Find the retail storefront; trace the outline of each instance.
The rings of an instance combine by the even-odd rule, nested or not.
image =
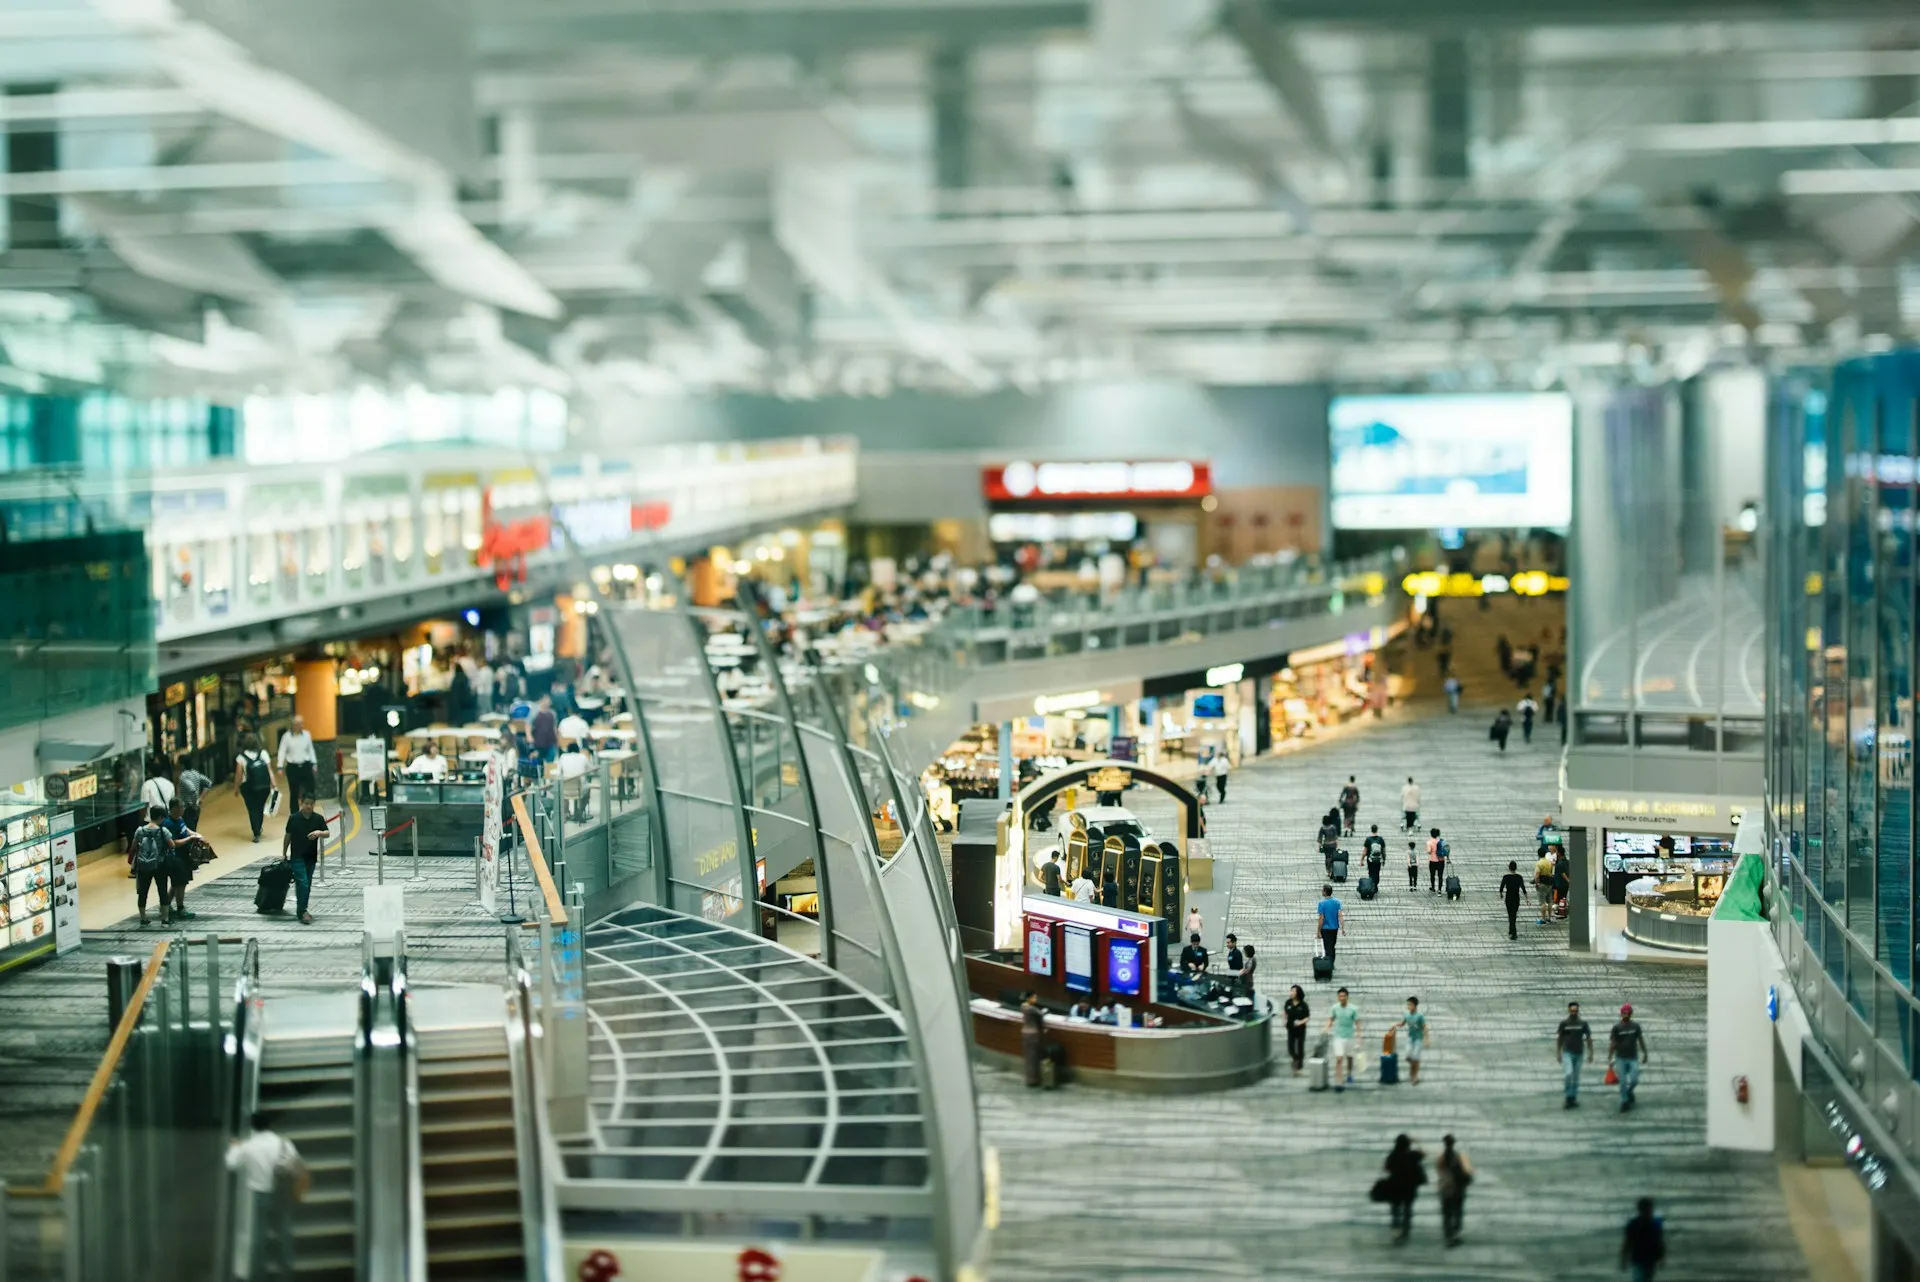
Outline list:
[[[1563,812],[1574,863],[1575,896],[1569,912],[1583,915],[1582,894],[1590,889],[1600,937],[1615,928],[1632,941],[1663,949],[1705,953],[1708,922],[1734,864],[1734,840],[1741,818],[1759,802],[1673,794],[1616,796],[1569,790],[1563,794]]]
[[[1351,634],[1336,642],[1292,652],[1267,684],[1262,704],[1266,710],[1266,738],[1273,744],[1312,737],[1318,728],[1341,724],[1374,708],[1383,707],[1402,694],[1402,680],[1387,672],[1378,651],[1406,630],[1404,620],[1391,625]]]
[[[1081,586],[1084,568],[1092,568],[1093,586],[1115,586],[1153,564],[1184,573],[1198,565],[1202,517],[1215,506],[1210,465],[1205,461],[1157,460],[1153,461],[1032,462],[1015,461],[982,469],[982,490],[989,510],[988,535],[998,557],[1015,561],[1040,588]]]

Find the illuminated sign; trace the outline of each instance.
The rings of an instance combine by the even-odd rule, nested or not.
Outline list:
[[[1210,465],[1204,462],[1172,461],[1049,462],[1037,463],[1018,461],[982,469],[983,495],[990,501],[1024,502],[1143,499],[1147,500],[1200,499],[1211,493]]]
[[[1091,774],[1088,778],[1088,785],[1095,793],[1116,792],[1124,791],[1132,786],[1132,775],[1130,771],[1114,767],[1102,767]]]
[[[1566,577],[1550,575],[1543,571],[1534,570],[1516,574],[1510,578],[1494,574],[1479,576],[1463,573],[1442,574],[1432,571],[1410,573],[1403,578],[1401,587],[1409,596],[1442,597],[1470,597],[1510,592],[1525,596],[1539,596],[1568,590],[1571,581]]]
[[[555,506],[552,514],[555,527],[562,527],[580,546],[590,546],[626,540],[632,532],[632,505],[624,499],[596,499]],[[564,537],[560,528],[553,530],[552,547],[563,547]]]
[[[1742,814],[1753,803],[1749,799],[1688,795],[1586,793],[1568,789],[1564,795],[1563,808],[1566,813],[1586,817],[1588,823],[1596,825],[1631,825],[1637,829],[1664,828],[1692,833],[1734,831]]]
[[[1235,684],[1241,680],[1246,666],[1238,662],[1209,668],[1206,673],[1206,684],[1210,687],[1217,687]]]
[[[1049,896],[1029,895],[1021,897],[1020,908],[1030,921],[1040,919],[1082,925],[1097,929],[1112,931],[1144,939],[1153,932],[1153,919],[1102,907]]]
[[[1100,690],[1085,690],[1050,696],[1037,696],[1033,702],[1034,714],[1043,716],[1076,710],[1083,710],[1098,706],[1105,701]]]

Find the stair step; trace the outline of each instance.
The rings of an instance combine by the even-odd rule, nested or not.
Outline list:
[[[434,1104],[477,1103],[495,1103],[507,1106],[505,1111],[511,1112],[512,1094],[510,1088],[503,1086],[459,1087],[452,1088],[428,1086],[424,1081],[421,1086],[421,1101],[423,1107]]]
[[[504,1178],[451,1179],[439,1182],[428,1177],[423,1184],[424,1195],[428,1198],[479,1196],[494,1194],[517,1194],[519,1189],[518,1179]]]

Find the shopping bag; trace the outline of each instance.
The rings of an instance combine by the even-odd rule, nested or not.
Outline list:
[[[282,793],[280,789],[276,788],[271,791],[267,800],[264,813],[268,816],[277,815],[282,804]]]
[[[1603,1077],[1603,1084],[1609,1086],[1618,1085],[1619,1078],[1614,1065],[1610,1063]]]

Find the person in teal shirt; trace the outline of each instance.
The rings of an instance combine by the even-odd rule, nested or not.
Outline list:
[[[1406,1013],[1398,1026],[1405,1031],[1407,1044],[1405,1056],[1409,1065],[1409,1084],[1418,1084],[1427,1032],[1427,1018],[1421,1010],[1418,997],[1410,996],[1406,1003]]]
[[[1348,989],[1342,987],[1337,991],[1335,1004],[1330,1014],[1326,1030],[1331,1034],[1331,1052],[1333,1076],[1336,1091],[1344,1090],[1344,1085],[1354,1083],[1355,1053],[1360,1034],[1360,1012],[1351,1004]]]

